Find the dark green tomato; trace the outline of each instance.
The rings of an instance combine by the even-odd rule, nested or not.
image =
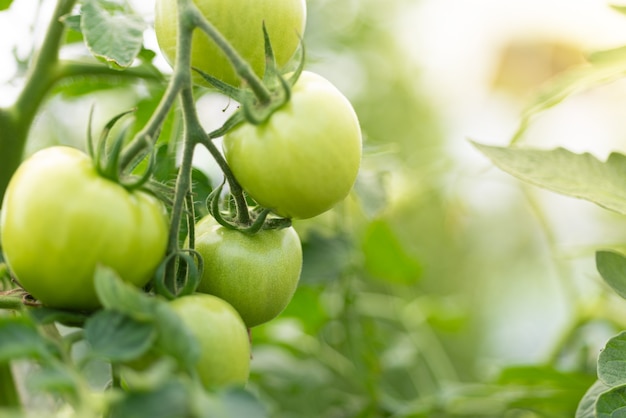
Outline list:
[[[306,4],[304,0],[194,0],[195,4],[204,16],[227,40],[258,76],[262,76],[265,70],[263,22],[268,30],[277,63],[282,68],[293,55],[299,44],[305,28],[306,16]],[[239,85],[240,81],[233,67],[224,54],[206,34],[197,28],[193,35],[191,65],[210,75],[232,85]],[[177,48],[176,41],[178,29],[177,16],[177,0],[157,0],[155,14],[155,29],[159,45],[165,57],[172,65],[175,61]],[[201,77],[194,75],[194,80],[201,84],[208,85]]]
[[[229,302],[239,313],[248,327],[253,327],[275,318],[290,302],[297,287],[302,265],[302,252],[300,239],[292,227],[278,230],[264,230],[252,235],[229,229],[217,224],[212,217],[206,216],[196,226],[196,250],[202,255],[204,262],[204,269],[198,291],[215,295]]]
[[[98,175],[90,158],[81,151],[68,147],[56,146],[39,151],[22,163],[10,181],[4,197],[0,222],[1,240],[7,264],[25,290],[47,306],[68,309],[93,309],[99,305],[93,285],[94,272],[98,264],[111,267],[126,281],[140,287],[148,282],[164,256],[167,244],[168,226],[164,205],[152,195],[139,191],[130,192],[120,185]]]

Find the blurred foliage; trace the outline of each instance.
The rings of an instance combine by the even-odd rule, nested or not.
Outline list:
[[[594,323],[574,321],[573,330],[565,330],[567,350],[556,349],[557,354],[542,364],[505,366],[508,359],[498,359],[488,328],[496,322],[501,329],[510,329],[506,313],[497,311],[507,304],[506,293],[525,298],[530,288],[542,293],[555,265],[546,251],[545,237],[523,195],[513,196],[500,210],[475,216],[450,184],[460,175],[446,149],[442,119],[419,87],[420,68],[406,57],[393,30],[394,20],[414,1],[344,0],[308,0],[307,44],[308,67],[325,75],[349,96],[359,116],[365,139],[365,153],[361,173],[351,197],[332,212],[314,219],[294,223],[303,240],[305,263],[300,286],[291,304],[277,320],[253,329],[253,371],[249,388],[269,409],[272,418],[337,417],[512,417],[573,417],[579,400],[595,379],[588,354],[591,349],[580,329]],[[83,148],[89,107],[95,103],[94,133],[113,115],[136,106],[131,134],[145,124],[163,93],[165,82],[93,77],[72,79],[56,88],[32,130],[27,153],[59,142]],[[176,147],[180,125],[177,115],[173,112],[160,136],[160,147]],[[194,182],[200,185],[197,211],[202,214],[201,198],[219,181],[208,172],[194,172]],[[158,168],[158,178],[166,183],[174,177],[176,162],[168,161]],[[223,118],[221,111],[201,115],[208,120]],[[528,339],[520,329],[509,333],[519,340]],[[69,42],[80,40],[79,34],[70,32]],[[550,345],[542,341],[529,341],[525,347],[535,344]],[[524,51],[512,50],[510,60]]]

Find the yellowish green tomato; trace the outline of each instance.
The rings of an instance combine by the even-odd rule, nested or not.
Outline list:
[[[215,295],[229,302],[239,313],[249,328],[262,324],[276,317],[290,302],[297,287],[302,266],[302,250],[300,240],[295,230],[291,227],[278,230],[262,230],[254,234],[248,234],[220,226],[211,216],[207,216],[196,224],[195,248],[204,259],[204,271],[197,291]]]
[[[10,181],[3,201],[0,222],[2,248],[7,264],[24,289],[45,305],[57,308],[88,310],[96,308],[99,304],[94,290],[93,277],[97,265],[105,265],[114,269],[122,279],[139,287],[144,286],[150,279],[166,252],[168,223],[164,207],[158,199],[142,191],[129,192],[119,184],[99,176],[90,158],[79,150],[63,146],[55,146],[39,151],[22,163]]]
[[[200,343],[201,354],[197,366],[197,372],[203,384],[207,389],[211,389],[222,386],[243,385],[248,381],[251,354],[249,337],[246,327],[238,313],[230,304],[215,296],[203,294],[194,294],[173,300],[170,305]]]
[[[261,205],[284,217],[295,218],[310,218],[329,210],[347,196],[356,180],[361,160],[362,141],[359,123],[352,106],[345,96],[332,84],[320,75],[304,71],[295,84],[290,101],[272,114],[268,121],[260,125],[242,124],[224,137],[224,148],[225,156],[235,176],[245,190]]]
[[[248,62],[255,73],[259,76],[263,76],[265,65],[263,22],[268,30],[278,67],[285,65],[293,55],[299,44],[305,28],[306,16],[306,0],[192,0],[204,16],[226,39],[244,60]],[[206,34],[197,29],[193,34],[191,65],[231,85],[241,85],[233,67],[224,54]],[[177,0],[157,0],[155,12],[155,29],[159,45],[166,59],[173,65],[177,49],[176,41],[178,28],[177,17]],[[194,75],[194,79],[197,83],[208,85],[201,77]]]

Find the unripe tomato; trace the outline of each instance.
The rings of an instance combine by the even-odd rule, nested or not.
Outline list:
[[[272,114],[268,121],[260,125],[242,124],[224,137],[224,150],[226,158],[235,176],[247,192],[261,205],[284,217],[307,219],[327,211],[347,196],[355,181],[360,166],[362,141],[358,119],[350,103],[340,91],[324,78],[311,72],[303,72],[293,88],[291,100]]]
[[[165,254],[168,232],[168,224],[164,207],[158,199],[142,191],[129,192],[119,184],[99,176],[90,158],[79,150],[62,146],[56,146],[39,151],[22,163],[10,181],[4,197],[0,221],[3,250],[8,265],[23,287],[43,304],[51,307],[71,309],[92,309],[99,305],[93,285],[94,271],[99,264],[111,267],[126,281],[139,286],[146,285]]]
[[[243,385],[247,382],[249,374],[251,351],[247,329],[238,313],[230,304],[215,296],[203,294],[195,294],[173,300],[170,305],[197,339],[200,344],[201,353],[197,366],[197,371],[204,386],[209,389],[221,386],[234,385]]]
[[[263,22],[268,31],[277,63],[280,67],[286,64],[296,51],[305,28],[306,16],[306,0],[194,0],[195,4],[204,16],[229,42],[244,60],[248,62],[257,75],[262,76],[265,68]],[[191,65],[223,81],[233,85],[239,85],[240,81],[231,64],[224,54],[205,33],[197,29],[193,36]],[[155,14],[155,29],[159,45],[166,59],[173,65],[176,56],[177,20],[177,0],[157,0]],[[195,82],[208,85],[201,77],[194,75]]]
[[[229,302],[239,313],[249,328],[266,322],[276,317],[290,302],[297,287],[302,265],[302,252],[300,240],[295,230],[291,227],[278,230],[262,230],[252,235],[226,228],[216,223],[212,216],[206,216],[196,226],[196,236],[195,240],[196,250],[202,255],[204,262],[203,274],[197,291],[215,295]]]

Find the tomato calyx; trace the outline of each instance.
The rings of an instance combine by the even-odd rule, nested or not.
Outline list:
[[[248,234],[254,234],[262,230],[281,229],[289,227],[292,225],[291,219],[271,216],[271,210],[260,206],[255,206],[252,211],[248,211],[247,222],[243,222],[234,205],[228,205],[225,211],[221,207],[221,195],[224,185],[224,181],[222,184],[213,190],[207,198],[207,208],[211,216],[221,225],[226,228],[239,231]],[[227,197],[226,201],[230,200]]]
[[[154,282],[154,289],[156,293],[170,300],[171,300],[194,293],[200,281],[204,267],[203,260],[199,253],[192,248],[175,251],[167,255],[156,270]],[[173,283],[168,283],[166,271],[170,263],[175,263],[176,275],[177,280]]]
[[[291,99],[291,90],[297,81],[304,68],[305,54],[304,44],[301,39],[299,52],[286,67],[289,68],[295,64],[295,68],[287,78],[282,74],[288,71],[281,72],[277,65],[270,38],[264,23],[263,25],[266,67],[262,82],[265,89],[263,94],[259,93],[256,89],[235,87],[208,74],[197,68],[193,68],[201,77],[223,94],[237,101],[241,104],[239,109],[231,117],[226,124],[231,129],[244,121],[256,125],[262,124],[268,120],[274,112],[286,104]]]

